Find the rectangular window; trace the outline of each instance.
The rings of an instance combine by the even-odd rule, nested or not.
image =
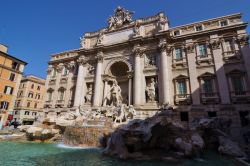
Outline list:
[[[19,69],[19,64],[16,62],[12,62],[12,69],[17,70]]]
[[[221,27],[227,26],[228,25],[228,21],[226,20],[220,22]]]
[[[40,90],[40,86],[39,87],[38,85],[37,90]]]
[[[180,35],[180,31],[178,30],[176,31],[174,31],[174,36],[179,36]]]
[[[202,25],[197,26],[195,27],[196,31],[202,31],[203,29]]]
[[[51,101],[52,97],[52,92],[48,92],[48,101]]]
[[[225,50],[226,52],[230,52],[235,50],[235,45],[233,40],[226,40],[225,43]]]
[[[178,89],[179,95],[185,95],[186,93],[186,81],[184,80],[182,81],[178,81]]]
[[[14,88],[9,86],[5,86],[4,93],[8,95],[12,95],[13,94],[13,90]]]
[[[232,76],[231,78],[233,89],[233,90],[235,93],[235,95],[244,95],[245,93],[244,91],[243,80],[242,76]]]
[[[16,107],[19,107],[20,105],[20,101],[18,101],[16,105]]]
[[[13,73],[11,73],[9,79],[10,81],[14,81],[15,79],[15,74]]]
[[[182,49],[180,48],[176,48],[175,50],[176,60],[181,60],[183,58],[182,55]]]
[[[64,75],[63,73],[64,76],[68,75],[69,71],[67,68],[64,68]]]
[[[205,44],[201,44],[200,46],[199,44],[199,56],[202,57],[207,57],[207,48]]]
[[[189,121],[189,117],[188,112],[180,112],[180,117],[181,121],[184,121],[188,122]]]
[[[3,101],[1,101],[0,105],[0,109],[3,109],[8,110],[9,104],[9,102]]]
[[[206,96],[206,93],[208,95],[213,93],[213,80],[211,79],[205,79],[203,80],[204,82],[203,86],[203,90]]]
[[[30,107],[30,102],[28,102],[27,105],[27,107]]]
[[[239,112],[240,116],[241,124],[242,127],[247,126],[248,126],[250,122],[247,117],[249,116],[249,111],[241,111]]]
[[[60,91],[59,96],[59,100],[63,100],[64,98],[64,91],[62,91],[64,90]]]
[[[208,117],[211,118],[217,117],[217,115],[216,111],[208,111],[207,114],[208,112]]]

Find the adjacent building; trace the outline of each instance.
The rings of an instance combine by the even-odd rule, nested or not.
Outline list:
[[[27,75],[29,76],[24,76],[21,81],[15,104],[13,116],[13,120],[18,122],[22,124],[32,124],[41,112],[44,104],[45,86],[45,80],[41,78],[31,75]]]
[[[22,76],[24,68],[27,63],[23,61],[8,54],[8,47],[4,46],[5,45],[0,44],[0,129],[5,125],[6,121],[11,121],[13,117],[12,116],[15,101]]]
[[[81,47],[77,49],[54,54],[49,62],[48,72],[46,82],[46,100],[44,106],[44,111],[46,116],[56,117],[60,114],[78,109],[97,109],[106,110],[117,104],[117,98],[125,105],[133,105],[137,113],[137,118],[145,118],[153,115],[158,111],[170,106],[174,108],[174,118],[188,124],[198,117],[206,117],[225,116],[232,117],[244,125],[244,117],[250,112],[250,60],[249,37],[246,31],[247,25],[242,19],[242,15],[238,13],[179,26],[175,27],[169,27],[169,21],[165,14],[161,12],[154,16],[140,19],[132,20],[133,13],[120,7],[115,10],[115,14],[108,19],[108,27],[92,32],[85,33],[81,40]],[[113,90],[117,82],[119,87],[117,92]]]

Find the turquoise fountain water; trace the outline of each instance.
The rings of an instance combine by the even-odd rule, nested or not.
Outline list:
[[[207,152],[202,159],[192,160],[184,160],[177,163],[172,163],[161,161],[141,161],[121,160],[113,158],[102,156],[99,149],[88,149],[70,148],[63,146],[54,144],[34,143],[3,142],[0,142],[0,166],[63,166],[111,166],[115,165],[124,166],[183,166],[216,166],[220,165],[231,166],[237,165],[230,160],[230,159],[223,157],[211,152]]]

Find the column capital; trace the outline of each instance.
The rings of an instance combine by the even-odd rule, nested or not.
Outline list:
[[[103,62],[103,58],[104,56],[102,51],[98,51],[96,58],[98,62]]]
[[[62,63],[58,63],[60,64],[56,65],[56,67],[55,67],[58,73],[59,72],[60,74],[60,71],[61,73],[64,67],[64,64]]]
[[[137,46],[136,44],[133,48],[132,52],[133,52],[135,56],[139,56],[142,57],[144,53],[144,50],[140,47],[139,43]]]
[[[249,44],[249,36],[247,35],[242,36],[238,37],[239,44],[242,46],[250,45]]]
[[[185,48],[188,54],[191,53],[195,52],[194,51],[194,47],[195,49],[196,44],[192,43],[188,44],[185,46]]]
[[[127,74],[128,79],[134,78],[133,77],[134,72],[132,71],[128,71]]]
[[[173,49],[173,46],[171,45],[167,45],[167,44],[166,40],[162,40],[161,42],[160,40],[160,44],[159,42],[158,47],[161,53],[166,52],[168,56],[170,56]]]
[[[167,49],[167,43],[165,39],[161,39],[158,45],[158,49],[159,48],[161,52],[165,52]]]
[[[70,61],[70,62],[66,64],[66,67],[71,71],[75,68],[76,64],[75,61]]]
[[[77,60],[78,65],[86,65],[87,61],[86,57],[84,56],[80,56]]]
[[[47,74],[50,74],[53,70],[54,67],[51,65],[49,65],[47,70]]]
[[[221,47],[221,43],[222,41],[218,39],[213,39],[215,40],[211,40],[209,44],[211,45],[212,50],[220,49]]]

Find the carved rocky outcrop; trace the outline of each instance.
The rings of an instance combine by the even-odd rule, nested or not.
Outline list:
[[[26,135],[28,140],[35,141],[47,141],[54,137],[55,135],[59,134],[59,130],[58,129],[48,128],[44,128],[41,126],[38,127],[34,126],[30,126],[26,131]]]
[[[192,129],[185,128],[179,123],[166,116],[161,116],[159,114],[153,117],[143,120],[135,120],[119,128],[103,140],[107,142],[102,142],[104,147],[103,153],[106,155],[117,156],[124,159],[130,158],[135,159],[153,159],[151,158],[164,159],[169,158],[172,160],[173,158],[194,157],[199,157],[203,151],[205,147],[209,149],[215,149],[221,154],[236,157],[245,157],[246,155],[241,147],[235,142],[231,138],[228,134],[226,128],[230,128],[231,123],[230,119],[223,119],[219,118],[209,119],[202,119],[197,121],[196,125],[194,124]]]
[[[175,156],[182,157],[180,156],[193,157],[199,155],[204,147],[204,143],[202,138],[198,132],[184,129],[184,127],[179,123],[177,123],[166,117],[162,116],[157,116],[144,120],[135,120],[124,126],[119,128],[113,133],[109,137],[103,152],[106,155],[115,155],[122,159],[129,158],[137,159],[140,158],[166,158],[170,156]]]

